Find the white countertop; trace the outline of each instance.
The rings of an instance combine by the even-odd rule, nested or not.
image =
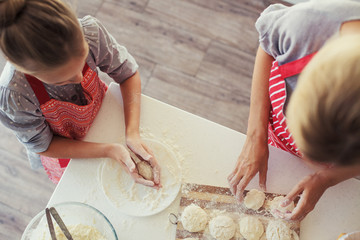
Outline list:
[[[227,176],[231,172],[245,139],[245,135],[220,125],[181,110],[146,96],[142,96],[141,121],[141,128],[143,136],[157,139],[171,145],[182,168],[183,178],[185,182],[228,187]],[[178,213],[180,193],[172,204],[165,210],[155,215],[146,217],[133,217],[123,214],[114,207],[104,195],[98,180],[100,159],[74,159],[70,163],[48,204],[53,204],[68,201],[76,201],[86,203],[97,208],[105,214],[113,225],[120,240],[141,240],[145,239],[168,240],[175,239],[176,226],[169,223],[168,218],[169,213]],[[360,180],[351,179],[327,190],[314,209],[301,223],[301,240],[308,240],[336,239],[341,232],[350,232],[360,229]],[[94,122],[85,140],[97,142],[122,142],[124,133],[122,103],[121,95],[118,85],[111,83],[99,113]],[[268,192],[287,194],[295,184],[305,176],[312,172],[300,159],[286,152],[270,147],[269,167],[267,185]],[[248,185],[247,189],[258,188],[258,180],[257,175]]]

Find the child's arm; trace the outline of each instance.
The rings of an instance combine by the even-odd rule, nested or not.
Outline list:
[[[326,189],[339,183],[346,180],[359,175],[360,173],[360,164],[354,166],[340,167],[335,167],[321,170],[313,174],[306,177],[295,186],[292,190],[286,197],[287,201],[285,200],[283,205],[284,207],[292,201],[301,193],[301,198],[297,205],[297,206],[291,214],[286,214],[282,217],[294,220],[302,220],[307,214],[313,210],[316,204],[320,198],[326,190]]]
[[[251,100],[246,142],[245,143],[236,164],[234,171],[229,175],[228,179],[232,193],[234,194],[239,201],[241,201],[243,191],[252,178],[259,172],[259,183],[261,188],[265,190],[266,182],[268,154],[268,123],[270,107],[269,93],[268,86],[270,71],[274,59],[269,55],[259,46],[257,53],[254,68],[251,93]]]
[[[127,145],[133,152],[139,154],[144,160],[148,160],[153,169],[154,178],[154,182],[158,187],[160,184],[160,167],[157,162],[150,149],[142,142],[139,131],[140,112],[141,92],[141,84],[140,75],[138,70],[134,75],[125,81],[120,85],[121,90],[124,104],[124,109],[126,132],[126,141]]]
[[[131,160],[130,155],[126,148],[123,145],[115,143],[96,143],[80,141],[57,136],[54,136],[47,150],[38,154],[54,158],[110,158],[115,160],[119,162],[124,168],[132,177],[136,182],[147,186],[154,187],[154,182],[146,180],[138,174],[134,162]]]

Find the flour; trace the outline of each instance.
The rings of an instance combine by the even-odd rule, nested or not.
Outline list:
[[[74,240],[106,240],[106,238],[95,228],[91,226],[80,224],[76,224],[78,225],[73,225],[67,226],[68,229],[70,233]],[[67,240],[67,238],[59,227],[60,226],[56,226],[55,228],[56,238],[58,240]],[[48,239],[51,240],[51,239],[52,238]]]
[[[101,175],[100,182],[103,188],[104,193],[114,206],[124,213],[135,216],[148,216],[159,212],[169,206],[176,197],[181,187],[181,172],[176,157],[168,147],[161,143],[154,140],[144,139],[145,144],[151,148],[161,168],[161,179],[162,188],[158,189],[151,188],[134,182],[130,175],[124,170],[120,164],[115,161],[110,159],[106,159],[101,166]]]

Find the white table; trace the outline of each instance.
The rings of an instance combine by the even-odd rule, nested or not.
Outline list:
[[[183,179],[185,182],[228,187],[226,178],[233,168],[245,139],[245,135],[220,125],[181,110],[146,96],[142,96],[141,121],[141,127],[143,135],[164,141],[175,149],[182,168]],[[165,210],[155,215],[146,217],[133,217],[125,215],[112,206],[103,193],[98,179],[100,159],[74,159],[70,163],[48,204],[53,204],[68,201],[76,201],[89,204],[97,208],[107,216],[115,228],[119,239],[130,240],[142,240],[146,239],[167,240],[175,239],[176,227],[168,222],[169,213],[178,211],[180,196]],[[315,210],[304,219],[301,224],[301,239],[305,240],[320,239],[318,240],[336,239],[341,232],[349,232],[360,229],[360,181],[353,178],[327,190],[316,206]],[[123,142],[124,123],[121,94],[118,85],[111,84],[105,97],[104,102],[85,140],[97,142]],[[270,151],[267,190],[270,192],[286,194],[301,179],[312,172],[300,159],[280,150],[271,147]],[[248,185],[248,189],[259,187],[257,175]]]

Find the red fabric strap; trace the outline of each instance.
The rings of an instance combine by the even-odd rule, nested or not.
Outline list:
[[[25,75],[25,76],[30,85],[34,92],[41,106],[43,104],[50,100],[49,94],[47,92],[43,84],[40,80],[33,76],[26,74]],[[87,63],[86,62],[82,71],[83,75],[85,74],[89,67]]]
[[[278,67],[283,78],[287,78],[301,73],[303,69],[308,63],[316,53],[317,52],[310,54],[302,58],[285,64]]]
[[[60,167],[64,168],[67,167],[68,163],[69,165],[70,159],[60,159],[59,157],[58,161],[59,160]]]
[[[34,92],[40,104],[41,105],[45,103],[50,100],[50,98],[42,82],[36,78],[30,75],[25,74],[26,78]]]

